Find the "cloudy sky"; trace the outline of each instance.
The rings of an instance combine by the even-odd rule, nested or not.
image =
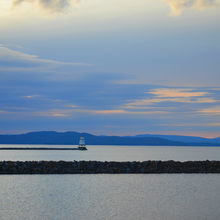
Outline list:
[[[118,135],[131,135],[147,133],[160,134],[178,134],[211,137],[220,136],[220,0],[116,0],[107,1],[95,0],[0,0],[0,133],[19,133],[42,130],[71,131],[81,131],[95,134]]]

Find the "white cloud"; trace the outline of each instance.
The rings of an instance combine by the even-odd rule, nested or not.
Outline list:
[[[65,9],[74,5],[77,6],[79,2],[79,0],[12,0],[11,4],[11,8],[14,9],[25,4],[33,4],[38,7],[51,13],[55,13],[64,11]]]
[[[31,99],[39,97],[39,95],[27,95],[22,97],[25,97],[23,98]]]
[[[171,10],[170,14],[173,16],[178,16],[182,14],[183,10],[191,8],[198,10],[202,10],[210,8],[214,8],[218,6],[216,5],[219,5],[220,0],[163,0],[169,4]]]
[[[89,64],[83,63],[66,62],[49,59],[44,59],[39,57],[39,56],[22,52],[14,50],[13,50],[2,45],[0,45],[0,68],[4,63],[8,63],[11,64],[10,69],[12,65],[13,67],[18,66],[22,68],[25,68],[27,64],[30,65],[34,65],[39,64],[37,65],[56,66],[68,65],[73,66],[86,66]]]

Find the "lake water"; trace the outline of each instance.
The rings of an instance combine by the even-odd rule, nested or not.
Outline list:
[[[8,175],[0,176],[0,219],[5,220],[113,220],[190,220],[219,220],[220,212],[219,206],[220,202],[220,193],[219,189],[220,183],[220,175],[206,174],[144,174],[134,174],[108,175],[105,174],[101,175]]]
[[[110,175],[106,174],[80,175],[0,175],[0,220],[187,220],[191,219],[196,220],[219,220],[220,212],[219,206],[220,202],[220,174],[214,174],[114,174]],[[160,147],[102,146],[88,146],[88,151],[0,151],[0,160],[69,160],[129,161],[162,160],[177,160],[181,161],[190,160],[220,160],[220,148],[216,147]],[[18,145],[21,147],[40,147],[35,145]],[[12,145],[0,145],[3,147],[12,147]]]
[[[18,160],[22,161],[31,160],[64,160],[68,161],[77,160],[86,160],[109,161],[134,161],[157,160],[175,160],[179,161],[194,160],[220,160],[220,147],[183,147],[151,146],[87,146],[88,151],[56,151],[38,150],[34,151],[32,150],[28,151],[18,150],[0,150],[0,160]],[[70,147],[72,146],[37,145],[0,145],[2,147]]]

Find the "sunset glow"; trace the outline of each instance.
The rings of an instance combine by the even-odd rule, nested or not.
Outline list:
[[[220,136],[220,119],[219,115],[220,97],[219,57],[220,53],[220,14],[220,0],[170,0],[108,1],[50,0],[1,0],[0,5],[0,111],[1,133],[18,133],[22,131],[47,130],[56,130],[63,131],[70,130],[90,132],[96,134],[109,134],[120,135],[144,133],[179,134],[199,135],[209,137]]]

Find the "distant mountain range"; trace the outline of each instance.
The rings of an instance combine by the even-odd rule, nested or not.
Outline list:
[[[87,145],[127,145],[148,146],[146,145],[155,146],[215,146],[220,146],[220,137],[218,138],[210,139],[206,138],[189,136],[167,135],[155,135],[147,134],[132,136],[98,136],[87,133],[71,132],[66,132],[44,131],[38,132],[32,132],[24,134],[12,135],[0,135],[0,144],[37,144],[60,145],[77,145],[81,136],[85,137]]]
[[[213,143],[220,143],[220,137],[211,139],[209,138],[200,137],[190,136],[173,135],[165,135],[149,134],[145,134],[141,135],[137,135],[134,137],[157,137],[167,139],[173,141],[177,141],[189,143],[202,143],[206,142]]]

